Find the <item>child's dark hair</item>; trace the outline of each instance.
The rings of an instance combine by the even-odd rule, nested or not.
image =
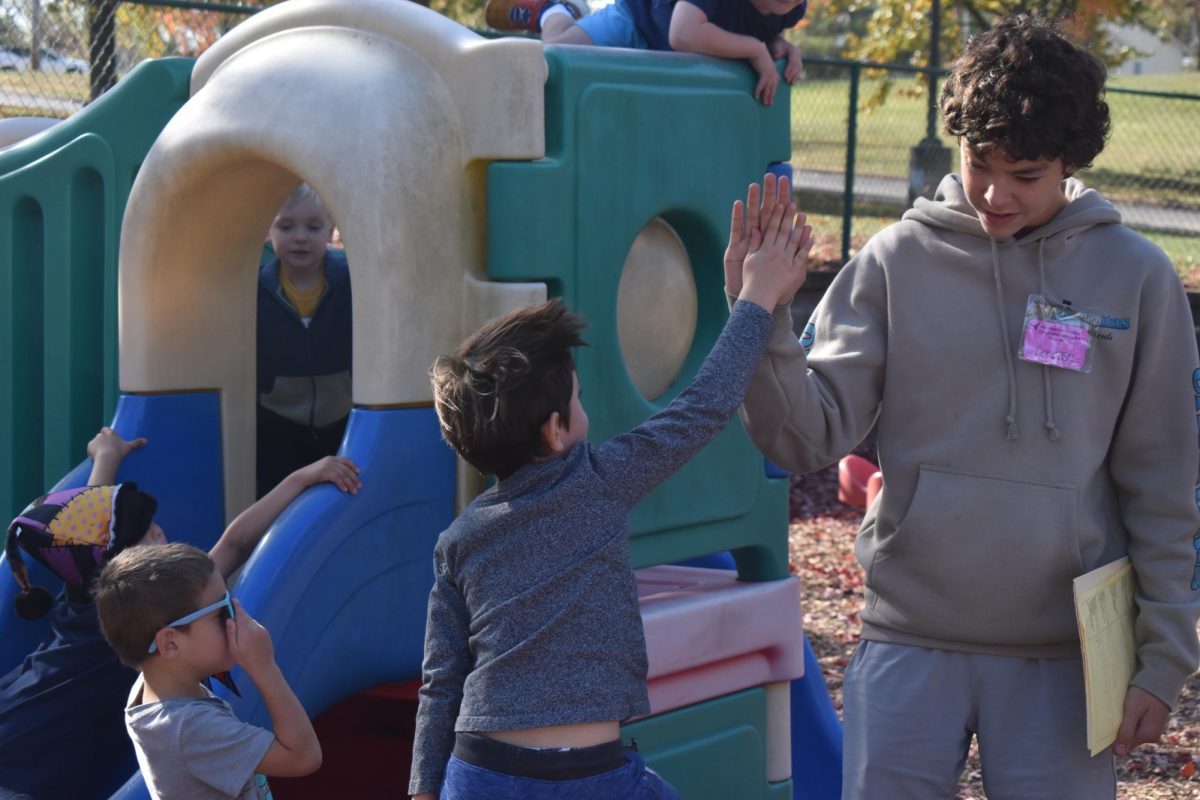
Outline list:
[[[964,139],[982,156],[999,149],[1015,160],[1061,159],[1069,173],[1088,167],[1103,148],[1110,130],[1109,110],[1103,95],[1107,69],[1096,57],[1068,40],[1059,30],[1061,24],[1021,14],[1004,19],[995,28],[972,37],[961,57],[957,60],[941,91],[941,110],[946,132]]]
[[[216,568],[208,554],[188,544],[176,542],[172,543],[136,546],[126,549],[106,564],[96,579],[93,592],[102,632],[122,663],[135,668],[150,656],[147,651],[159,630],[172,620],[178,619],[197,610],[198,601]]]
[[[544,304],[522,308],[490,322],[466,339],[451,355],[438,357],[430,370],[435,405],[445,439],[475,468],[502,480],[539,456],[548,455],[540,430],[553,412],[558,412],[564,425],[569,424],[575,365],[570,348],[587,345],[581,335],[587,323],[556,300]]]

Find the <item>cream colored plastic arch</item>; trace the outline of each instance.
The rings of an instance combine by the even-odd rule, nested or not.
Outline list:
[[[191,98],[165,128],[144,162],[130,196],[122,230],[119,277],[120,383],[123,392],[220,390],[227,515],[231,517],[254,498],[255,268],[265,232],[276,210],[300,179],[318,191],[342,231],[352,272],[354,303],[354,401],[369,406],[429,403],[426,370],[436,355],[451,348],[483,319],[546,294],[542,284],[503,287],[481,281],[485,255],[484,175],[488,159],[536,159],[544,154],[543,91],[547,71],[540,42],[512,39],[489,41],[414,3],[391,0],[291,0],[249,19],[211,48],[195,65]]]

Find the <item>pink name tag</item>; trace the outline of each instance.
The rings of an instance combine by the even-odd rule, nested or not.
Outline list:
[[[1087,327],[1077,324],[1072,324],[1040,319],[1027,319],[1024,338],[1022,345],[1021,358],[1028,361],[1056,367],[1082,371],[1087,367],[1087,359],[1089,347],[1089,333]]]

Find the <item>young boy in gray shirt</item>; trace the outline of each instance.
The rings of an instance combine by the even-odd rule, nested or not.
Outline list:
[[[646,688],[647,656],[629,550],[627,519],[633,505],[685,463],[724,428],[739,403],[771,332],[771,308],[790,299],[803,282],[812,230],[780,206],[761,235],[755,230],[746,259],[746,280],[724,330],[691,385],[666,408],[631,431],[592,448],[570,348],[582,346],[583,321],[556,301],[515,311],[485,326],[431,368],[435,404],[445,437],[465,460],[498,482],[472,502],[438,540],[434,553],[435,583],[430,598],[410,790],[420,800],[449,800],[503,796],[589,798],[678,798],[677,793],[620,742],[619,722],[650,711]],[[741,202],[734,207],[735,225],[740,228]]]

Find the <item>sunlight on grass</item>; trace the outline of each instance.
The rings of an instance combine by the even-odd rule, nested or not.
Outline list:
[[[1091,170],[1080,176],[1113,199],[1167,205],[1195,205],[1200,197],[1200,89],[1200,74],[1173,76],[1140,76],[1113,82],[1121,87],[1158,91],[1191,92],[1197,96],[1186,99],[1153,97],[1117,92],[1107,94],[1113,122],[1113,136]],[[926,135],[926,102],[923,95],[916,95],[917,80],[910,76],[896,79],[888,100],[879,109],[858,109],[855,174],[907,178],[910,149]],[[804,170],[845,171],[849,116],[849,80],[804,80],[792,89],[793,167]],[[867,98],[880,84],[882,79],[870,78],[861,81],[860,98]],[[939,137],[952,151],[952,170],[958,170],[955,140],[940,133]]]
[[[1091,169],[1081,172],[1078,177],[1112,201],[1200,211],[1200,118],[1200,72],[1175,75],[1138,76],[1114,79],[1107,95],[1113,126],[1112,138]],[[927,105],[915,76],[898,77],[886,102],[876,109],[858,108],[854,170],[857,179],[873,176],[907,180],[910,149],[926,136]],[[845,172],[847,161],[849,78],[804,80],[792,89],[792,166],[799,171]],[[1200,277],[1200,236],[1151,233],[1146,235],[1166,251],[1191,289]],[[854,240],[882,226],[857,216],[853,226]],[[840,253],[840,217],[828,217],[833,252]],[[862,102],[880,86],[881,78],[863,78],[858,92]],[[959,171],[956,143],[938,130],[940,140],[951,150],[951,171]],[[1190,95],[1186,98],[1151,96],[1122,92],[1123,88]]]
[[[24,95],[41,96],[51,100],[66,100],[82,103],[90,98],[90,82],[88,76],[80,73],[55,73],[24,70],[0,70],[0,97],[7,92],[18,92]]]

